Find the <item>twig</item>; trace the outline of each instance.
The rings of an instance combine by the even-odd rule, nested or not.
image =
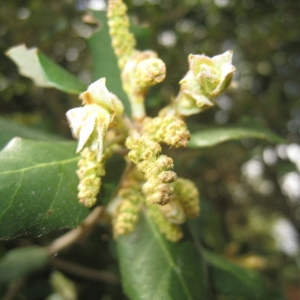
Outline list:
[[[60,270],[64,272],[69,273],[91,280],[104,282],[116,284],[119,282],[119,277],[114,274],[110,272],[98,271],[98,270],[86,267],[70,262],[61,259],[55,258],[51,260],[51,265]]]
[[[25,280],[24,278],[20,278],[10,283],[6,292],[2,299],[3,300],[11,300],[15,299],[16,295],[22,290],[25,284]]]
[[[53,255],[66,248],[70,246],[80,240],[84,237],[93,229],[101,215],[103,211],[103,207],[98,206],[89,215],[77,228],[72,230],[68,232],[62,236],[54,240],[46,249],[49,251],[50,255]]]

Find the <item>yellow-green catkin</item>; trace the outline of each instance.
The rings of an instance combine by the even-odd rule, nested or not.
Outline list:
[[[181,147],[186,147],[187,143],[190,138],[190,134],[188,130],[185,122],[181,119],[173,115],[167,115],[163,117],[147,118],[144,122],[144,132],[148,134],[154,141],[161,142],[176,148]]]
[[[158,229],[169,241],[176,242],[182,238],[183,234],[181,227],[179,225],[171,223],[166,219],[160,210],[157,206],[150,205],[148,208],[148,214],[152,219],[155,223],[158,228]]]
[[[169,171],[173,168],[173,160],[165,155],[160,155],[161,147],[158,143],[150,139],[149,136],[145,135],[129,136],[126,141],[126,146],[130,151],[128,154],[129,159],[135,163],[139,171],[143,172],[147,181],[143,186],[143,191],[146,196],[146,203],[160,204],[163,205],[169,202],[171,194],[173,193],[174,189],[170,184],[176,180],[177,176],[173,171]]]
[[[109,0],[108,5],[107,17],[108,17],[109,32],[112,40],[112,44],[115,53],[118,59],[118,64],[120,69],[123,69],[129,57],[133,54],[136,43],[135,39],[133,35],[129,30],[130,22],[126,12],[127,12],[127,8],[125,4],[124,4],[122,0]]]
[[[132,94],[140,95],[140,97],[145,96],[149,88],[163,81],[165,77],[166,73],[166,67],[163,61],[158,58],[157,53],[151,50],[140,51],[136,50],[131,56],[122,72],[122,81],[124,85],[124,89],[127,93]]]
[[[200,202],[199,192],[197,188],[193,182],[187,179],[182,178],[178,178],[176,182],[172,183],[175,190],[173,196],[181,205],[187,218],[193,218],[198,216],[200,211],[200,205],[199,200]]]
[[[140,188],[139,184],[133,184],[128,187],[120,189],[117,197],[120,199],[114,212],[112,223],[113,225],[113,233],[115,238],[121,235],[127,234],[134,230],[134,229],[139,217],[139,213],[142,201],[143,201],[143,196],[140,192]]]
[[[80,182],[78,186],[78,190],[79,190],[78,194],[79,202],[83,203],[87,207],[91,207],[95,204],[97,200],[97,196],[100,190],[101,184],[101,177],[105,175],[105,171],[103,161],[98,162],[97,158],[97,154],[95,151],[91,151],[89,147],[85,147],[81,153],[81,157],[78,163],[79,168],[76,172],[79,178]]]
[[[152,51],[148,50],[142,52],[138,55],[142,57],[136,65],[133,76],[132,81],[133,81],[133,85],[137,91],[145,91],[150,87],[155,85],[163,81],[166,75],[166,67],[163,61],[157,57],[157,54]],[[154,53],[148,57],[145,54],[150,53]],[[146,56],[144,59],[143,56]]]

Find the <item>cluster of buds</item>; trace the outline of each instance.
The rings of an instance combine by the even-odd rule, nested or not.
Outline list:
[[[79,168],[76,172],[80,181],[78,188],[79,191],[78,194],[79,201],[87,207],[91,207],[94,206],[97,200],[97,196],[100,190],[101,184],[101,177],[105,175],[104,163],[98,161],[96,155],[95,151],[91,151],[89,147],[85,147],[81,153],[81,157],[78,163]]]
[[[180,215],[180,210],[178,207],[176,217],[173,215],[167,215],[168,210],[165,206],[160,209],[164,209],[165,214],[169,220],[172,218],[173,222],[181,223],[180,220],[183,219],[179,216],[183,215],[187,218],[194,218],[198,216],[200,211],[199,200],[199,193],[197,188],[193,182],[187,179],[182,178],[178,178],[176,182],[173,185],[175,191],[172,197],[171,202],[176,203],[181,206],[182,212]],[[175,219],[178,219],[178,221],[175,221]],[[170,211],[175,211],[174,209]]]
[[[127,8],[123,1],[119,0],[110,0],[108,3],[108,12],[107,10],[108,23],[110,30],[110,34],[112,41],[112,45],[115,51],[115,53],[118,59],[118,64],[121,70],[123,69],[129,57],[133,54],[136,42],[134,36],[130,33],[129,29],[130,25],[129,19],[127,15]]]
[[[170,197],[174,191],[171,183],[177,180],[177,174],[170,170],[173,168],[173,161],[170,157],[161,154],[161,147],[159,143],[164,143],[173,147],[182,147],[186,146],[190,136],[185,123],[180,119],[174,116],[169,115],[164,117],[148,118],[143,121],[143,135],[135,132],[127,138],[126,143],[127,148],[131,150],[128,154],[128,158],[137,165],[138,170],[144,174],[146,182],[143,186],[143,191],[146,196],[146,202],[148,203],[164,205],[170,201]]]
[[[149,50],[143,51],[138,51],[136,50],[132,56],[128,60],[126,64],[122,70],[122,77],[123,87],[128,96],[131,103],[132,109],[132,115],[134,119],[138,120],[142,120],[145,116],[145,112],[144,103],[145,97],[150,87],[155,85],[163,81],[165,77],[166,73],[166,68],[164,62],[159,58],[155,52]]]
[[[187,143],[190,138],[190,134],[188,130],[185,122],[181,119],[173,115],[170,114],[163,117],[158,117],[145,119],[143,128],[146,133],[155,141],[164,143],[172,147],[178,148],[179,147],[186,147]]]
[[[146,196],[146,202],[150,203],[163,205],[169,202],[170,197],[174,190],[170,183],[175,181],[177,176],[173,171],[169,171],[173,168],[173,160],[165,155],[161,155],[161,146],[146,135],[140,136],[137,132],[133,135],[128,137],[126,141],[126,147],[131,150],[128,154],[128,158],[137,165],[138,170],[144,174],[146,182],[143,186],[143,191]]]
[[[199,192],[194,183],[187,179],[179,178],[173,183],[174,191],[171,197],[170,202],[165,205],[157,207],[149,206],[149,213],[158,227],[161,232],[165,235],[168,240],[175,242],[181,238],[183,234],[180,225],[184,223],[187,218],[194,218],[198,216],[200,211],[199,200]]]
[[[140,191],[140,187],[137,182],[133,182],[133,183],[126,187],[121,188],[118,193],[116,201],[117,203],[116,207],[113,212],[113,217],[112,221],[113,227],[113,232],[116,239],[120,235],[127,234],[134,230],[134,229],[139,217],[140,209],[144,199]]]
[[[78,198],[83,204],[90,207],[95,204],[101,183],[101,177],[105,175],[104,162],[116,146],[121,148],[128,165],[127,169],[118,188],[117,195],[109,205],[107,211],[111,213],[114,236],[116,237],[133,231],[142,208],[154,222],[159,230],[170,241],[178,241],[183,235],[180,225],[190,218],[198,216],[200,210],[199,201],[199,193],[195,185],[189,180],[178,177],[173,170],[173,159],[163,154],[161,144],[176,148],[186,146],[190,137],[189,132],[183,118],[207,109],[215,104],[214,100],[219,95],[229,86],[235,69],[231,64],[232,52],[228,51],[223,54],[210,58],[204,55],[189,55],[189,70],[185,76],[180,82],[180,92],[171,105],[162,110],[157,117],[151,118],[146,116],[144,101],[150,87],[161,82],[165,78],[166,72],[165,64],[158,57],[156,53],[150,50],[140,51],[135,49],[135,40],[129,29],[129,20],[126,13],[127,9],[122,0],[109,0],[108,11],[108,20],[113,47],[117,57],[124,89],[130,100],[132,114],[131,119],[123,118],[123,105],[117,97],[109,92],[105,86],[105,79],[101,79],[90,85],[87,91],[80,95],[84,106],[67,111],[67,115],[73,135],[78,141],[77,152],[82,152],[77,173],[80,180]],[[122,136],[121,142],[114,139],[117,134]],[[108,129],[113,127],[115,131],[107,134]]]
[[[159,58],[155,52],[150,50],[142,51],[135,49],[136,42],[129,29],[130,26],[128,17],[126,13],[127,9],[122,0],[110,0],[108,7],[108,23],[110,30],[110,34],[114,51],[118,59],[118,64],[122,74],[121,74],[124,91],[127,93],[131,104],[132,116],[135,120],[142,120],[145,116],[144,99],[150,87],[163,81],[166,74],[166,68],[164,62]]]
[[[164,62],[159,58],[155,52],[150,50],[144,51],[135,51],[133,55],[128,60],[122,71],[122,80],[124,84],[124,88],[127,93],[132,93],[134,92],[143,95],[148,91],[149,87],[153,86],[163,81],[165,77],[166,73],[166,68]]]

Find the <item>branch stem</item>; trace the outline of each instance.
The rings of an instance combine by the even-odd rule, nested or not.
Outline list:
[[[96,270],[96,269],[86,267],[70,262],[61,259],[55,258],[51,261],[51,265],[60,270],[64,272],[66,272],[73,275],[79,276],[86,279],[103,282],[115,284],[119,283],[119,281],[118,276],[110,272]]]
[[[76,228],[72,230],[71,230],[62,236],[54,240],[46,249],[49,251],[50,255],[53,255],[66,248],[70,246],[80,240],[88,234],[90,233],[90,232],[95,226],[101,215],[103,211],[103,207],[100,206],[95,208],[81,224]]]

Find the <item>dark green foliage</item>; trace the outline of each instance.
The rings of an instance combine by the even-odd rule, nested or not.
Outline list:
[[[250,300],[286,299],[280,287],[283,282],[287,288],[299,284],[299,268],[293,255],[288,256],[276,248],[272,233],[273,222],[278,216],[287,219],[300,233],[299,203],[290,201],[282,192],[280,186],[283,175],[293,172],[299,175],[299,168],[290,160],[279,155],[277,143],[299,144],[299,99],[300,95],[299,58],[299,29],[297,23],[300,7],[298,1],[167,1],[163,0],[156,4],[146,3],[136,6],[130,1],[129,10],[140,49],[154,48],[166,63],[168,71],[166,81],[151,91],[148,105],[149,115],[155,115],[158,108],[163,106],[178,92],[178,82],[187,71],[187,54],[192,53],[204,53],[211,56],[230,49],[234,50],[234,64],[237,70],[232,89],[218,100],[219,107],[187,119],[193,135],[188,149],[178,152],[170,150],[180,174],[191,178],[200,188],[202,202],[202,217],[190,223],[191,232],[185,227],[185,238],[178,243],[170,243],[161,235],[146,214],[142,213],[136,231],[119,239],[116,244],[109,239],[110,230],[105,220],[85,243],[63,253],[63,260],[120,275],[124,292],[131,299],[187,299]],[[78,179],[75,173],[78,157],[75,153],[75,142],[64,141],[66,122],[64,116],[66,109],[81,104],[71,97],[52,90],[42,91],[33,87],[32,82],[18,75],[14,64],[2,54],[0,70],[0,146],[2,150],[0,154],[0,239],[20,238],[2,242],[0,266],[0,283],[9,284],[0,291],[0,297],[5,293],[7,286],[20,277],[31,277],[20,294],[33,298],[37,289],[45,286],[43,297],[51,292],[49,274],[54,270],[48,266],[49,256],[42,246],[19,247],[23,243],[47,246],[57,235],[58,230],[77,227],[90,211],[77,202]],[[105,14],[101,12],[92,12],[97,26],[85,24],[81,19],[86,12],[76,10],[73,1],[62,2],[30,0],[25,6],[16,1],[5,1],[1,4],[0,49],[4,53],[13,46],[25,43],[27,47],[37,46],[45,55],[39,50],[29,53],[27,48],[19,46],[10,50],[10,56],[18,65],[22,74],[27,76],[40,86],[78,94],[95,79],[106,76],[108,89],[117,94],[123,102],[128,116],[130,112],[127,98],[122,89],[119,73],[109,40]],[[78,287],[80,299],[99,299],[108,295],[112,299],[127,299],[121,292],[120,284],[99,282],[84,275],[75,275],[67,270],[66,274]],[[122,158],[114,156],[110,162],[98,203],[107,203],[114,192],[124,166]],[[262,269],[263,276],[226,260],[221,255],[229,256],[235,260],[248,254],[254,254],[268,262]],[[249,181],[242,171],[242,165],[253,157],[263,163],[263,175],[254,182]],[[162,33],[168,30],[176,36],[174,45],[161,43]],[[276,154],[277,163],[271,164],[264,160],[264,151],[269,149]],[[76,61],[67,56],[71,48],[79,55]],[[272,188],[266,191],[258,188],[264,182],[271,183]],[[47,270],[43,277],[35,278],[34,271]],[[44,126],[45,131],[23,125]],[[30,12],[29,18],[21,19],[26,9]],[[58,116],[50,125],[49,120],[53,115]],[[54,126],[61,135],[52,134]],[[28,54],[34,62],[28,66]],[[118,259],[121,272],[115,268]],[[246,123],[242,121],[245,116],[250,118]],[[229,140],[237,140],[231,143],[222,143]],[[83,35],[84,27],[89,34]]]

